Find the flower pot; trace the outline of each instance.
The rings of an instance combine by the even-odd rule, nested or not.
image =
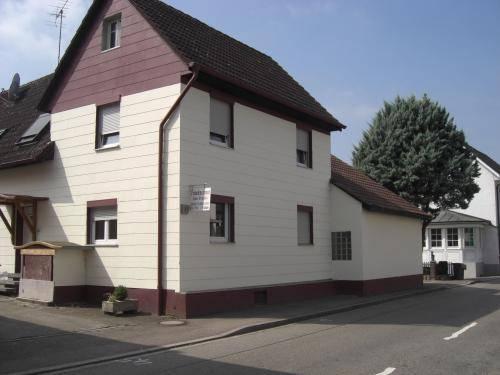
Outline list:
[[[105,313],[115,314],[119,313],[132,312],[137,312],[138,308],[138,300],[134,299],[129,299],[122,301],[102,301],[102,311]]]

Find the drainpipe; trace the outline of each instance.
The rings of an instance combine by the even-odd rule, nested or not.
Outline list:
[[[496,224],[497,230],[498,239],[499,251],[499,261],[500,259],[500,180],[496,182],[496,216],[497,220]]]
[[[164,174],[163,169],[164,137],[165,128],[172,114],[176,111],[185,95],[186,95],[192,85],[197,78],[199,70],[194,63],[190,63],[189,67],[192,72],[192,76],[178,97],[161,122],[159,129],[158,175],[158,228],[157,269],[157,291],[158,315],[164,315],[163,275],[163,244],[164,238],[163,234],[164,212],[164,191],[163,186]]]

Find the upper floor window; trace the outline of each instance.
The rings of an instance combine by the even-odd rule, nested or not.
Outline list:
[[[120,118],[120,102],[97,107],[97,123],[96,148],[98,149],[116,146],[119,144]]]
[[[87,205],[88,224],[87,233],[87,241],[89,244],[104,245],[116,245],[118,240],[117,235],[117,207],[115,198],[110,200],[96,201],[88,202]]]
[[[107,50],[120,46],[121,32],[121,15],[117,15],[105,20],[103,24],[102,51]]]
[[[210,220],[210,242],[234,242],[234,198],[216,195],[212,195],[211,199]]]
[[[211,97],[210,100],[210,143],[221,145],[232,148],[233,146],[233,104]]]
[[[458,247],[459,245],[459,239],[458,228],[448,228],[447,231],[447,246],[450,247]]]
[[[299,205],[297,208],[297,225],[298,245],[313,245],[313,208],[308,206],[303,206]]]
[[[442,232],[441,228],[431,228],[430,232],[431,236],[431,247],[434,248],[441,248],[442,246]]]
[[[475,245],[475,239],[474,228],[464,228],[464,246],[467,247],[474,247]]]
[[[310,131],[299,128],[297,128],[296,135],[296,151],[297,165],[308,168],[312,168],[312,145],[311,138],[312,140],[312,135]]]

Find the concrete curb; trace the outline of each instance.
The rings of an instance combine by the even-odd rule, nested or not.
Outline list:
[[[193,345],[226,338],[282,326],[325,316],[335,314],[351,311],[416,296],[424,295],[453,288],[470,285],[475,282],[472,281],[466,284],[456,285],[442,286],[426,290],[418,290],[407,294],[385,298],[373,301],[359,303],[335,308],[298,316],[243,326],[225,332],[217,335],[211,336],[160,346],[113,355],[60,365],[52,366],[31,370],[13,373],[10,375],[22,375],[45,374],[83,368],[127,358],[141,356]]]

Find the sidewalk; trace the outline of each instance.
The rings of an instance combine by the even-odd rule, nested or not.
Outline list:
[[[469,284],[470,281],[427,282],[422,289],[387,294],[371,297],[337,296],[328,299],[312,300],[292,304],[260,306],[252,309],[187,320],[183,326],[160,325],[167,318],[148,315],[121,316],[117,317],[105,315],[96,307],[49,307],[31,304],[0,296],[0,322],[1,326],[0,352],[26,358],[37,356],[38,369],[45,367],[65,368],[69,365],[101,362],[107,360],[116,359],[135,354],[142,354],[192,344],[283,325],[405,298]],[[30,366],[24,369],[15,366],[14,371],[28,370]],[[51,356],[50,351],[56,349],[57,357]],[[0,373],[8,370],[8,363],[4,362],[7,367],[0,369]],[[22,346],[21,350],[13,350],[11,346]],[[16,358],[9,357],[12,362]]]

